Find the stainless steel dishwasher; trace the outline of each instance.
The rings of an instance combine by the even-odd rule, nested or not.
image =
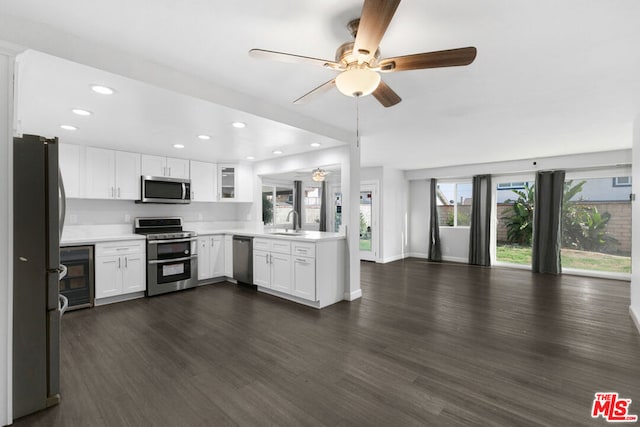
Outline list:
[[[239,283],[253,285],[253,237],[234,235],[233,238],[233,278]]]

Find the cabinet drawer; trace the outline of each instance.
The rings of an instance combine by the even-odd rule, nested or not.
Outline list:
[[[95,253],[96,257],[101,256],[105,256],[122,255],[134,253],[145,253],[145,241],[136,241],[128,242],[116,241],[118,242],[97,243],[95,246]]]
[[[291,254],[291,242],[289,241],[281,240],[277,240],[273,239],[275,240],[271,240],[271,251],[273,252],[287,254]]]
[[[296,256],[311,257],[315,257],[315,243],[303,242],[295,241],[292,245],[292,255]]]
[[[254,238],[253,243],[253,249],[255,250],[270,251],[270,244],[271,240],[262,238]]]

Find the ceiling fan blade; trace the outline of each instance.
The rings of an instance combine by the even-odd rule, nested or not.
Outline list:
[[[331,89],[335,86],[335,78],[315,88],[309,92],[292,102],[298,105],[307,103],[318,96],[325,93]]]
[[[376,89],[372,94],[383,106],[388,108],[397,104],[402,100],[399,95],[392,90],[384,81],[381,81]]]
[[[332,69],[342,69],[341,65],[333,61],[310,57],[280,52],[261,49],[252,49],[248,52],[250,56],[255,58],[268,59],[288,63],[304,63],[321,66]]]
[[[379,67],[381,72],[392,72],[443,67],[461,66],[468,65],[472,63],[476,57],[477,51],[475,47],[467,47],[462,48],[423,53],[384,59],[379,61]]]
[[[386,30],[391,21],[401,0],[365,0],[362,11],[355,40],[354,53],[361,53],[373,57]]]

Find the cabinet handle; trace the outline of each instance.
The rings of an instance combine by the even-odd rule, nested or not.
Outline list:
[[[308,250],[304,249],[297,248],[296,251],[297,252],[305,254],[308,252],[306,251]]]
[[[118,269],[122,268],[121,267],[121,258],[118,258]]]
[[[296,258],[296,262],[298,262],[306,264],[309,262],[307,260],[301,259]]]
[[[120,187],[118,187],[117,192],[117,197],[120,198],[121,196],[121,191]]]
[[[195,200],[195,193],[193,190],[191,193],[191,197],[192,201]]]
[[[125,257],[125,268],[128,268],[128,257]]]
[[[111,197],[113,198],[115,197],[114,188],[115,187],[111,187]]]
[[[163,171],[162,175],[164,176],[167,176],[167,170],[166,166],[163,166]]]
[[[168,167],[168,176],[171,177],[171,167]]]

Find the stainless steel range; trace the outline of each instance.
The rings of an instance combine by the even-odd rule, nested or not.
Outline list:
[[[197,233],[183,230],[182,218],[177,217],[163,218],[135,218],[135,233],[146,235],[147,239],[147,296],[151,296],[194,287],[197,283]]]

